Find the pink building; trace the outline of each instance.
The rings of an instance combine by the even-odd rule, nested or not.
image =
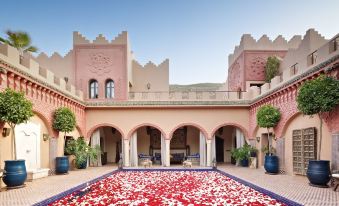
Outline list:
[[[17,153],[18,157],[26,159],[28,169],[34,174],[54,168],[54,157],[63,155],[63,136],[52,129],[52,116],[55,109],[62,106],[70,107],[77,117],[77,129],[66,136],[84,136],[92,145],[99,144],[104,152],[103,158],[97,164],[116,163],[122,157],[125,166],[139,166],[141,158],[154,157],[156,163],[165,166],[179,163],[187,156],[197,164],[210,167],[213,161],[228,163],[233,162],[230,152],[232,148],[239,147],[246,142],[260,149],[267,145],[267,132],[256,124],[256,112],[262,105],[269,104],[279,108],[282,114],[282,119],[274,130],[275,139],[273,143],[279,156],[281,170],[291,175],[305,173],[304,168],[299,167],[306,157],[304,153],[300,154],[297,161],[295,155],[296,149],[293,145],[294,137],[303,130],[313,134],[314,139],[312,144],[316,144],[319,128],[319,117],[310,118],[302,115],[297,109],[295,99],[300,85],[305,81],[324,73],[338,78],[339,56],[339,35],[327,40],[314,30],[310,28],[303,37],[297,35],[288,41],[280,36],[273,41],[264,35],[257,41],[247,34],[242,36],[239,46],[235,47],[234,53],[229,55],[228,80],[219,88],[204,87],[180,89],[171,87],[169,83],[169,59],[158,65],[150,62],[143,66],[135,60],[128,38],[127,32],[123,32],[110,41],[101,35],[91,42],[77,32],[73,32],[73,47],[65,57],[55,53],[50,57],[42,53],[36,58],[26,55],[21,59],[17,50],[7,45],[0,44],[0,91],[8,87],[24,92],[34,104],[35,115],[27,124],[19,125],[16,131],[18,144],[17,151],[31,150],[31,154]],[[321,159],[330,160],[333,168],[339,169],[339,111],[337,107],[324,121]],[[264,67],[269,56],[277,56],[280,61],[280,74],[272,79],[271,83],[264,83]],[[0,146],[0,162],[11,158],[10,137],[3,137]],[[28,139],[18,135],[22,132],[35,134]],[[263,165],[263,153],[259,152],[259,167]],[[6,124],[1,128],[9,128]],[[318,152],[314,147],[313,152]]]

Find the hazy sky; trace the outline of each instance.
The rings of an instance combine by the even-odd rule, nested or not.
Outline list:
[[[262,34],[266,34],[272,39],[281,34],[288,40],[295,34],[304,35],[307,28],[314,28],[328,39],[339,33],[339,0],[289,0],[254,0],[250,1],[240,0],[229,1],[225,0],[170,0],[126,0],[122,1],[86,0],[66,0],[62,1],[54,0],[25,0],[1,0],[0,25],[1,36],[4,36],[3,32],[8,29],[26,31],[30,33],[34,43],[41,51],[50,55],[55,51],[63,55],[72,48],[72,31],[78,31],[92,41],[100,32],[110,40],[123,30],[128,31],[132,49],[136,58],[140,63],[145,64],[150,60],[159,65],[165,58],[170,58],[170,83],[188,84],[202,82],[225,82],[228,62],[228,54],[232,53],[235,45],[239,44],[241,35],[248,32],[257,40]]]

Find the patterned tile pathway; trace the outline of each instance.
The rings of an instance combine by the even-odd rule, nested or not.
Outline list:
[[[227,165],[222,165],[217,168],[239,178],[252,183],[256,185],[280,195],[296,202],[300,203],[304,205],[313,206],[334,206],[339,205],[339,189],[335,193],[332,188],[318,188],[309,186],[307,178],[303,176],[277,175],[269,175],[265,174],[264,169],[252,169]]]
[[[23,188],[5,191],[0,192],[0,206],[14,206],[31,205],[38,202],[69,189],[80,184],[100,176],[116,169],[118,167],[110,165],[112,166],[96,167],[90,167],[85,170],[80,170],[70,171],[68,175],[59,175],[51,176],[26,183],[27,186]]]

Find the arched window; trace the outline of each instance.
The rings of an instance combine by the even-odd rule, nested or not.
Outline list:
[[[98,97],[98,82],[95,80],[91,80],[89,84],[89,98],[92,99],[97,99]]]
[[[106,81],[106,91],[105,89],[106,98],[114,98],[114,81],[110,79]]]

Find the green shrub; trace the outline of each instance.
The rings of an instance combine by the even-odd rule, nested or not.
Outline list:
[[[66,131],[67,132],[71,132],[75,129],[76,123],[76,118],[74,114],[69,108],[65,107],[61,107],[56,110],[54,114],[53,127],[56,130],[62,132],[64,132],[66,136]]]
[[[266,105],[259,108],[259,109],[256,116],[257,120],[257,124],[262,128],[267,128],[269,144],[269,154],[273,154],[272,153],[270,150],[272,147],[270,133],[269,128],[272,128],[276,126],[280,120],[281,116],[281,114],[278,108],[276,108],[270,105]]]
[[[100,154],[102,153],[99,145],[97,145],[93,148],[87,144],[84,138],[83,137],[79,137],[79,138],[75,140],[73,139],[70,140],[67,145],[65,149],[66,152],[70,154],[75,156],[75,164],[78,169],[82,164],[86,162],[89,157],[92,160],[97,160]]]
[[[318,114],[320,121],[319,144],[318,143],[319,151],[317,157],[319,161],[321,152],[322,132],[322,127],[323,121],[321,115],[326,112],[329,112],[336,108],[339,103],[339,81],[335,78],[322,75],[317,78],[312,80],[306,81],[300,88],[297,97],[297,106],[299,111],[305,115],[311,115]]]
[[[245,160],[245,159],[249,159],[251,150],[253,148],[250,145],[246,144],[244,146],[239,148],[235,148],[231,150],[231,156],[238,161]]]
[[[268,57],[265,67],[265,81],[269,83],[271,80],[273,78],[278,74],[279,70],[280,63],[279,59],[275,56],[272,56]]]
[[[9,88],[2,92],[0,92],[0,122],[6,122],[11,128],[12,139],[14,148],[13,149],[13,156],[15,160],[16,158],[16,149],[15,132],[15,127],[17,124],[26,123],[34,114],[32,110],[33,105],[30,101],[26,99],[23,92],[18,92],[13,90]]]

